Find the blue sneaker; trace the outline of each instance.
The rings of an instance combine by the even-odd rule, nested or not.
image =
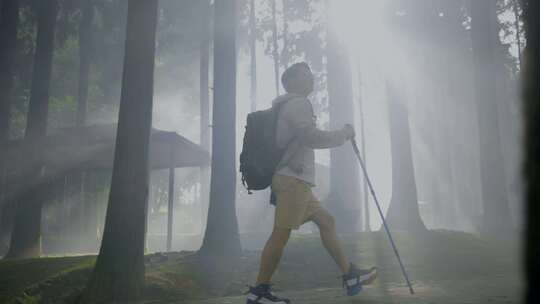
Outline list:
[[[360,269],[355,265],[351,263],[350,268],[348,273],[342,276],[343,282],[343,286],[347,291],[347,296],[352,296],[356,295],[362,291],[362,286],[371,284],[377,277],[377,268],[373,267],[367,270]]]
[[[290,299],[281,298],[272,293],[270,284],[260,284],[255,287],[250,287],[247,293],[247,300],[246,304],[290,304]]]

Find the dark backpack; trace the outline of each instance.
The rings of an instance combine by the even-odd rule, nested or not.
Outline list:
[[[281,149],[276,146],[276,130],[278,117],[280,109],[288,100],[284,100],[274,105],[269,109],[255,112],[248,114],[243,143],[242,151],[240,155],[240,171],[242,175],[242,183],[251,195],[251,190],[262,190],[267,188],[271,185],[273,175],[287,147]]]

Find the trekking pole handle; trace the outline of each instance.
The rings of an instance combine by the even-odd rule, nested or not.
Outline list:
[[[360,155],[359,149],[356,142],[354,136],[351,140],[352,147],[357,158],[359,162],[365,178],[377,208],[379,214],[382,220],[383,225],[391,244],[393,250],[395,254],[399,264],[404,277],[409,288],[410,293],[413,294],[415,293],[404,266],[390,231],[381,208],[377,197],[366,169],[363,161]]]

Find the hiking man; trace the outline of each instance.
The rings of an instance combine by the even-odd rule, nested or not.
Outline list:
[[[340,146],[356,136],[353,127],[347,123],[341,130],[327,131],[321,130],[316,127],[312,106],[308,98],[314,87],[314,77],[306,62],[294,64],[283,73],[281,80],[283,86],[287,94],[280,96],[273,101],[274,105],[283,103],[279,111],[276,127],[276,146],[286,149],[273,177],[271,188],[276,201],[274,228],[262,252],[260,269],[255,287],[250,287],[247,298],[247,304],[266,304],[270,303],[285,304],[291,302],[287,299],[281,298],[272,293],[270,289],[270,281],[277,267],[292,230],[296,230],[303,224],[310,221],[314,222],[319,228],[321,240],[325,248],[340,268],[344,286],[347,290],[347,294],[351,296],[360,292],[362,285],[370,284],[377,277],[377,269],[374,267],[368,270],[360,269],[348,261],[336,232],[334,218],[328,211],[324,209],[312,193],[311,189],[315,184],[315,164],[314,149],[326,149]]]

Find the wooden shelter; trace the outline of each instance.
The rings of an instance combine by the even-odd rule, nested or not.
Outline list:
[[[23,139],[9,141],[0,146],[0,151],[6,161],[2,175],[4,184],[8,190],[7,198],[16,198],[19,194],[28,189],[55,179],[62,178],[75,170],[87,171],[92,170],[112,170],[115,150],[117,124],[104,124],[88,126],[53,129],[47,136],[36,141],[28,142]],[[174,132],[169,132],[156,129],[152,129],[150,144],[150,154],[149,165],[152,170],[169,169],[169,192],[167,234],[167,249],[170,250],[172,241],[172,229],[174,198],[174,188],[175,168],[188,167],[201,167],[208,166],[210,162],[209,153],[198,145],[184,137]],[[28,180],[27,175],[37,167],[42,169],[42,177],[38,180]]]

